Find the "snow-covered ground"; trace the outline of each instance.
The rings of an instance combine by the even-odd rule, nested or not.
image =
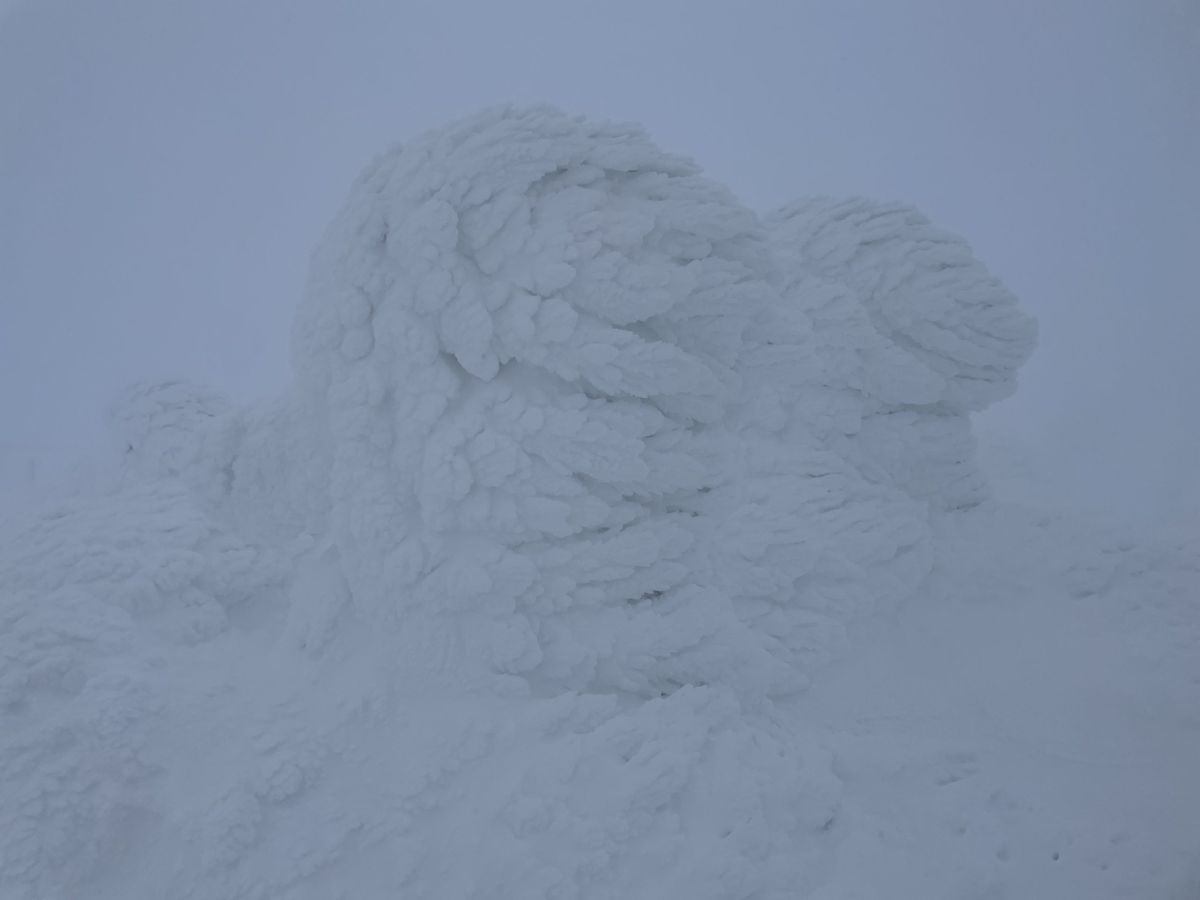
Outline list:
[[[136,384],[113,403],[111,454],[33,512],[5,516],[0,545],[0,898],[54,898],[648,898],[1192,898],[1200,891],[1200,534],[1132,532],[1054,507],[1043,469],[996,440],[977,459],[969,415],[1011,392],[1035,333],[1013,298],[960,241],[906,207],[856,200],[803,199],[760,217],[684,159],[661,152],[637,127],[580,120],[546,108],[501,108],[455,123],[385,152],[366,169],[314,257],[309,289],[294,323],[295,381],[285,395],[243,409],[210,389],[175,381]],[[37,478],[13,452],[22,505],[32,508]]]
[[[1111,530],[1051,509],[998,503],[946,517],[938,526],[939,559],[928,583],[900,610],[867,623],[844,657],[821,674],[801,704],[802,717],[826,730],[844,797],[829,884],[817,897],[1042,898],[1187,898],[1200,893],[1200,618],[1200,541],[1157,542]]]

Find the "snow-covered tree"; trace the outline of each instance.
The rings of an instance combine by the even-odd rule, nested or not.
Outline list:
[[[782,836],[827,820],[829,773],[795,755],[803,741],[769,714],[766,697],[796,688],[871,593],[867,569],[917,542],[921,529],[908,512],[898,524],[887,515],[910,501],[866,484],[853,467],[812,443],[807,455],[774,430],[757,428],[739,412],[762,382],[740,372],[761,352],[756,330],[782,305],[771,249],[757,218],[688,162],[662,153],[636,128],[593,123],[547,109],[505,109],[470,118],[385,154],[362,176],[315,257],[312,281],[294,329],[298,406],[317,424],[315,446],[324,456],[333,550],[359,613],[388,633],[404,678],[450,692],[482,691],[507,698],[505,718],[543,736],[507,764],[522,788],[497,799],[496,815],[538,821],[500,856],[475,847],[480,886],[462,896],[517,892],[531,879],[555,889],[594,881],[603,896],[782,896],[802,877],[803,863]],[[736,833],[738,863],[712,865],[707,834],[668,811],[681,805],[706,809],[715,827]],[[614,795],[576,773],[613,768]],[[648,846],[675,846],[670,864],[651,865]],[[469,853],[458,835],[439,836],[439,852]],[[720,770],[729,794],[718,802],[709,787]],[[571,698],[552,727],[536,723]]]
[[[357,896],[790,899],[815,882],[821,835],[836,814],[837,778],[788,704],[858,615],[912,591],[929,568],[928,500],[950,505],[975,496],[966,414],[1005,393],[1033,335],[1007,295],[961,247],[906,210],[811,201],[762,220],[688,161],[662,152],[637,127],[590,122],[548,108],[500,108],[473,116],[388,151],[366,169],[318,249],[293,332],[295,383],[278,401],[238,410],[209,390],[174,382],[136,385],[114,408],[126,475],[120,493],[75,504],[31,526],[0,553],[0,699],[12,723],[0,732],[0,894],[63,898],[94,880],[93,897],[114,898],[131,885],[148,896],[323,898]],[[140,849],[132,875],[121,847]]]
[[[786,300],[811,314],[817,330],[815,342],[843,402],[850,390],[854,412],[829,419],[829,434],[849,437],[844,451],[877,480],[901,486],[915,496],[947,507],[978,502],[986,487],[974,464],[974,444],[967,415],[1011,394],[1016,389],[1016,371],[1034,349],[1036,324],[1018,309],[1016,298],[974,257],[964,240],[938,229],[913,208],[861,199],[810,198],[787,205],[767,217],[776,253],[787,276]]]
[[[360,606],[372,616],[466,628],[454,666],[481,664],[567,688],[621,690],[651,696],[725,672],[766,682],[789,674],[756,651],[715,582],[703,547],[715,524],[700,498],[732,477],[724,418],[738,395],[737,367],[747,324],[774,299],[769,250],[755,216],[685,161],[658,151],[637,128],[597,124],[537,108],[496,110],[438,131],[378,159],[359,181],[317,256],[311,287],[296,325],[296,361],[304,399],[324,426],[333,532]]]

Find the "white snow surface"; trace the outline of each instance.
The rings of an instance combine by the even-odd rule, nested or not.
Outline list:
[[[762,217],[632,126],[597,123],[538,107],[492,109],[389,150],[367,167],[313,258],[310,285],[293,325],[295,382],[285,396],[243,409],[200,385],[145,381],[112,406],[115,464],[109,477],[0,530],[0,898],[200,898],[818,898],[1193,897],[1200,888],[1200,718],[1200,551],[1181,536],[1127,536],[1037,505],[989,497],[968,415],[1013,391],[1035,327],[963,243],[904,206],[808,198]]]

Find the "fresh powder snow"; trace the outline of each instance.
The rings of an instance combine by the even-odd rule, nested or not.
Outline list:
[[[791,898],[1192,898],[1200,891],[1200,543],[1179,535],[1137,535],[1040,504],[1008,451],[980,463],[969,415],[1012,393],[1036,326],[963,242],[904,205],[810,197],[759,215],[685,159],[659,150],[639,127],[587,120],[546,107],[499,107],[434,130],[384,152],[360,176],[317,250],[293,326],[293,382],[285,394],[244,408],[201,385],[151,379],[132,386],[111,405],[112,457],[102,474],[0,529],[0,896],[7,900],[321,900],[514,898],[756,900]]]

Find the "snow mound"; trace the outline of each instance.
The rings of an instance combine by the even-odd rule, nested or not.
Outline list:
[[[592,122],[539,107],[490,110],[392,149],[367,167],[318,249],[293,329],[295,384],[280,400],[240,410],[209,390],[175,382],[138,384],[113,409],[124,474],[117,493],[78,501],[33,523],[0,553],[4,726],[0,740],[1,892],[17,897],[145,897],[796,897],[816,885],[839,790],[829,754],[792,711],[798,691],[842,647],[852,623],[913,593],[934,558],[928,507],[978,500],[967,413],[1005,394],[1032,343],[1032,327],[968,251],[907,209],[804,202],[763,220],[686,160],[662,152],[636,127]]]
[[[83,499],[54,510],[6,543],[0,552],[0,741],[0,883],[5,897],[70,897],[69,887],[88,883],[146,818],[157,774],[165,764],[146,755],[150,733],[178,699],[165,687],[186,649],[226,633],[241,607],[263,601],[286,577],[285,560],[272,550],[248,544],[201,515],[182,486],[169,482],[151,482],[112,496]]]

